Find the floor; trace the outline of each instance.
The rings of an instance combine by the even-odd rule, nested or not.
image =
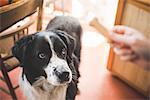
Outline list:
[[[79,80],[79,85],[80,94],[76,96],[76,99],[74,100],[149,100],[145,98],[140,94],[136,91],[120,80],[112,76],[110,72],[106,69],[107,59],[108,58],[109,46],[106,42],[104,38],[93,29],[86,24],[82,21],[81,21],[84,31],[82,37],[82,48],[81,57],[80,70],[81,76]],[[21,68],[18,68],[9,73],[10,76],[13,84],[16,85],[18,82],[18,77],[20,69]],[[24,97],[22,92],[20,88],[19,87],[16,91],[17,96],[19,100],[26,100],[26,98]],[[11,97],[1,91],[0,92],[0,100],[11,100]],[[1,80],[0,82],[0,86],[3,87],[7,88],[7,87]],[[47,15],[46,17],[45,15],[45,19],[48,19]],[[44,20],[45,25],[47,21]]]

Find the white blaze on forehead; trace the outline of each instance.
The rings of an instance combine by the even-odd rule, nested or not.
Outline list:
[[[54,33],[50,31],[49,32],[45,31],[43,31],[36,34],[39,36],[44,36],[49,35],[47,36],[54,35]]]

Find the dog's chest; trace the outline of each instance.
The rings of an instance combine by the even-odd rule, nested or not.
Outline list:
[[[23,91],[25,96],[27,97],[27,100],[65,100],[66,98],[66,96],[67,86],[60,86],[58,87],[54,86],[56,87],[47,84],[47,82],[46,82],[41,79],[39,83],[35,84],[32,86],[30,85],[25,76],[24,77],[24,81],[21,76],[19,82],[21,88],[22,88]]]
[[[67,87],[65,86],[66,87],[62,86],[64,87],[60,86],[62,87],[57,87],[53,89],[51,90],[53,91],[44,91],[38,87],[35,87],[36,93],[34,93],[32,94],[36,97],[34,98],[38,98],[38,100],[66,100],[66,93]]]

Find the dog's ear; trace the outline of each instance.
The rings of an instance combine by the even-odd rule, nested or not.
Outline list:
[[[68,50],[68,52],[67,52],[69,56],[72,56],[72,54],[74,51],[76,46],[76,42],[75,38],[74,38],[65,32],[63,31],[57,30],[53,30],[53,32],[55,32],[64,42],[67,46]]]
[[[12,52],[13,56],[17,58],[19,61],[21,65],[22,66],[24,62],[25,51],[27,46],[28,46],[29,43],[31,43],[35,36],[34,34],[30,35],[24,37],[17,41],[13,47],[12,48]]]

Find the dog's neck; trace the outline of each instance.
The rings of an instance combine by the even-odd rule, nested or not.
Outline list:
[[[23,75],[23,79],[21,75],[20,79],[21,77],[20,84],[20,85],[24,93],[27,98],[27,100],[32,100],[30,99],[35,100],[66,100],[66,93],[68,85],[65,85],[55,86],[51,84],[43,77],[41,77],[35,82],[31,85],[30,84],[27,80],[25,74]]]
[[[42,98],[44,97],[48,98],[46,100],[48,99],[53,100],[65,100],[66,96],[66,91],[68,86],[66,85],[55,86],[51,84],[48,82],[47,81],[44,77],[41,77],[32,85],[38,94],[39,95],[41,96],[39,97],[43,97],[40,99],[44,99]]]

